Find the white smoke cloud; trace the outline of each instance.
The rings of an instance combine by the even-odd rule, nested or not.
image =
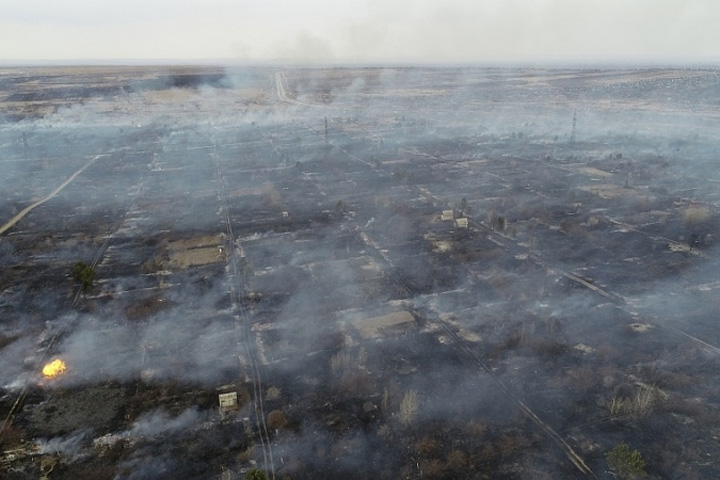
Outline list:
[[[78,0],[60,3],[43,0],[19,2],[0,1],[0,8],[4,13],[0,26],[0,59],[118,58],[135,59],[185,58],[230,58],[239,54],[245,60],[342,61],[407,61],[457,62],[512,61],[531,59],[614,59],[620,58],[694,59],[717,55],[715,47],[720,39],[720,9],[713,0],[640,0],[629,2],[618,0],[554,0],[540,1],[520,0],[382,1],[346,2],[313,1],[231,2],[225,0],[168,2],[94,2]]]
[[[83,443],[87,437],[88,431],[78,431],[69,435],[60,437],[55,437],[48,439],[36,439],[35,443],[38,449],[38,453],[42,455],[59,455],[63,456],[66,463],[71,463],[87,456],[87,452],[82,452]]]

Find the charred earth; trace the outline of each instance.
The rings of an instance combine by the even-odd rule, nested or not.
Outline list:
[[[0,69],[0,314],[0,477],[11,479],[243,478],[264,473],[270,479],[468,478],[506,479],[607,478],[645,473],[651,478],[719,478],[720,331],[715,325],[719,301],[717,144],[720,140],[720,76],[711,69],[345,68],[54,67]]]

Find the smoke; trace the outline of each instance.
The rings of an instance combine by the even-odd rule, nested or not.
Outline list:
[[[118,474],[116,478],[131,480],[135,479],[158,478],[164,478],[181,474],[183,470],[176,459],[168,453],[151,449],[146,448],[135,451],[131,458],[118,464]]]
[[[362,478],[358,471],[373,472],[380,472],[386,469],[395,468],[397,460],[388,455],[381,442],[375,437],[368,436],[358,431],[352,431],[336,434],[327,431],[320,425],[309,425],[301,433],[284,437],[275,448],[275,455],[281,464],[284,471],[292,475],[322,475],[330,472],[334,475],[341,475],[347,478]]]
[[[541,2],[486,0],[479,2],[456,0],[440,3],[433,1],[406,1],[386,2],[375,0],[339,4],[325,0],[305,2],[301,8],[289,0],[259,4],[218,0],[201,4],[197,2],[107,2],[102,8],[87,2],[72,2],[60,8],[52,2],[38,0],[13,6],[3,18],[1,45],[14,45],[14,49],[0,50],[0,58],[17,60],[40,59],[220,59],[238,55],[244,60],[312,62],[341,60],[347,62],[500,62],[551,59],[583,61],[600,59],[606,61],[649,59],[683,61],[715,57],[717,10],[711,0],[697,0],[680,3],[670,0],[639,0],[634,2],[589,0],[580,5],[569,0],[552,0]],[[87,41],[102,33],[107,42]],[[18,38],[35,40],[17,42]]]
[[[156,381],[172,379],[191,382],[212,383],[222,380],[237,363],[236,357],[238,337],[232,319],[222,316],[214,318],[202,319],[188,315],[188,305],[184,305],[175,310],[159,315],[146,325],[136,326],[89,317],[83,318],[58,346],[57,355],[64,359],[68,365],[68,373],[58,384],[66,385],[92,383],[104,378],[125,381],[141,378]],[[197,297],[208,304],[200,308],[212,308],[215,300],[210,297]]]
[[[291,42],[279,45],[273,49],[272,53],[268,53],[268,58],[286,61],[296,62],[302,64],[325,64],[332,63],[335,55],[333,47],[331,42],[323,39],[309,32],[300,32]]]
[[[29,160],[18,146],[19,126],[4,128],[1,147],[21,168],[2,166],[8,185],[31,185],[15,199],[42,196],[95,155],[103,155],[58,197],[43,205],[0,241],[3,268],[0,384],[10,392],[36,383],[44,351],[67,362],[65,375],[41,385],[52,398],[107,382],[119,382],[129,393],[122,406],[134,421],[97,432],[96,447],[129,444],[116,452],[118,478],[191,477],[260,459],[244,436],[256,426],[231,419],[222,424],[210,412],[192,408],[177,413],[168,397],[141,398],[141,390],[227,385],[267,392],[264,409],[284,419],[268,430],[281,474],[355,477],[366,471],[407,475],[471,458],[478,476],[534,461],[533,456],[556,447],[538,447],[541,429],[520,414],[528,408],[562,436],[576,428],[591,441],[579,443],[598,459],[623,420],[605,422],[612,397],[638,385],[659,383],[673,395],[712,398],[711,383],[684,379],[677,371],[695,363],[712,372],[713,314],[717,270],[713,181],[715,117],[692,111],[718,99],[682,93],[694,82],[712,83],[714,74],[674,71],[662,80],[646,72],[485,69],[352,69],[288,69],[288,99],[278,98],[275,71],[261,69],[190,80],[169,71],[111,99],[96,97],[28,122]],[[74,261],[96,259],[97,283],[83,296],[66,276]],[[311,35],[287,47],[287,56],[321,60],[337,54]],[[75,456],[82,451],[87,433],[37,441],[43,452]],[[439,216],[447,208],[471,217],[468,230]],[[657,414],[673,435],[683,430],[666,408]],[[713,214],[692,221],[682,214],[697,202]],[[400,415],[406,393],[417,392],[414,415]],[[568,146],[577,107],[577,144]],[[677,86],[671,77],[685,75],[688,83]],[[653,108],[676,112],[660,116]]]
[[[174,417],[170,416],[167,411],[159,410],[152,411],[144,414],[135,421],[130,429],[127,433],[127,437],[132,440],[152,440],[153,438],[165,435],[170,435],[195,428],[208,419],[208,412],[201,412],[196,408],[191,408],[186,410]]]
[[[48,439],[36,439],[35,442],[37,448],[37,452],[41,455],[60,455],[66,464],[70,464],[87,458],[90,454],[86,448],[88,442],[89,432],[80,430],[63,437],[56,437]]]
[[[128,479],[145,478],[162,478],[172,475],[192,476],[202,474],[207,475],[207,464],[199,461],[204,453],[205,448],[219,448],[209,439],[204,439],[205,443],[201,446],[203,452],[190,452],[182,458],[174,455],[174,451],[181,448],[180,444],[192,442],[197,436],[205,436],[198,432],[210,418],[209,412],[202,412],[193,406],[174,417],[163,409],[153,410],[145,413],[134,421],[130,429],[95,439],[96,448],[111,448],[119,442],[134,446],[132,453],[117,465],[118,478]],[[163,447],[158,447],[157,442],[161,443]]]
[[[20,338],[3,347],[0,351],[0,362],[5,366],[0,373],[0,381],[2,388],[11,391],[18,390],[32,381],[33,375],[28,372],[27,366],[32,363],[35,344],[33,338],[29,335]]]
[[[210,417],[208,413],[199,411],[195,406],[183,411],[178,416],[173,416],[165,410],[158,409],[147,412],[134,421],[130,429],[101,436],[94,440],[95,447],[108,448],[119,442],[124,442],[150,444],[160,438],[168,442],[173,437],[179,436],[183,437],[200,428]]]

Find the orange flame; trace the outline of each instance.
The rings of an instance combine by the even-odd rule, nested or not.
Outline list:
[[[65,372],[66,368],[66,364],[62,360],[58,359],[54,359],[54,360],[47,364],[43,367],[42,372],[45,377],[51,378],[56,377],[60,375]]]

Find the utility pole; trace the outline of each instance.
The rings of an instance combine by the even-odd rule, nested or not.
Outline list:
[[[22,137],[24,148],[24,158],[26,162],[28,159],[28,145],[27,136],[25,131],[22,131]]]
[[[573,146],[575,145],[576,137],[576,119],[577,121],[576,114],[576,110],[575,110],[573,115],[573,119],[572,128],[570,139],[570,145]]]
[[[329,143],[328,142],[328,123],[327,116],[325,116],[324,119],[324,134],[325,144]]]

